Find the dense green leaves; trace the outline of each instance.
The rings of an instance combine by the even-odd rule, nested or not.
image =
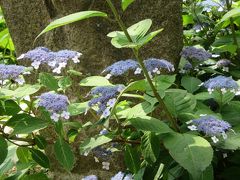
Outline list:
[[[18,147],[16,151],[17,156],[20,162],[24,163],[28,163],[31,156],[31,154],[29,148],[25,147]]]
[[[0,115],[14,115],[21,111],[21,109],[17,103],[15,101],[11,100],[7,100],[5,101],[0,101]]]
[[[13,134],[26,134],[31,133],[35,130],[37,130],[41,129],[45,127],[49,124],[49,122],[41,120],[41,119],[34,117],[33,117],[28,114],[19,114],[12,116],[5,124],[5,125],[13,128],[14,129]]]
[[[6,141],[1,135],[0,137],[0,165],[3,163],[7,156],[8,152],[8,146]]]
[[[170,154],[173,158],[176,161],[183,167],[192,175],[194,179],[198,179],[201,175],[201,174],[211,163],[213,156],[213,151],[208,141],[201,137],[189,134],[179,134],[175,133],[165,137],[164,142],[165,147],[168,149]]]
[[[222,140],[218,143],[217,147],[224,149],[232,150],[236,150],[240,149],[240,135],[237,131],[237,134],[233,132],[229,132],[228,134],[227,132],[227,138],[228,139]]]
[[[68,171],[72,170],[72,169],[74,166],[75,161],[74,159],[74,155],[71,149],[71,148],[68,143],[65,142],[62,138],[58,138],[58,139],[54,145],[54,149],[55,155],[60,164]]]
[[[38,36],[38,37],[47,32],[58,27],[62,26],[78,21],[86,19],[93,17],[107,17],[107,14],[99,11],[81,11],[83,12],[79,12],[71,14],[56,20],[50,23]]]

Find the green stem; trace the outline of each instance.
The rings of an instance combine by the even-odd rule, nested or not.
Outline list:
[[[136,59],[137,59],[140,65],[147,80],[154,94],[154,95],[157,99],[160,105],[163,109],[166,114],[168,119],[171,123],[173,128],[177,131],[179,131],[179,129],[175,120],[167,108],[163,100],[158,93],[157,90],[154,85],[152,81],[144,64],[142,57],[139,56],[139,52],[137,48],[134,48],[133,51],[134,54]],[[113,13],[118,24],[124,33],[127,38],[129,42],[133,42],[133,41],[127,30],[127,29],[117,11],[111,0],[106,0],[110,8]]]

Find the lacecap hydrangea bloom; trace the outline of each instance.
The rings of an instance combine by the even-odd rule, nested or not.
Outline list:
[[[10,65],[0,64],[0,84],[5,84],[7,81],[12,80],[16,82],[21,85],[25,82],[22,76],[24,74],[28,74],[31,72],[28,72],[26,67],[17,65]]]
[[[226,93],[228,91],[232,91],[230,92],[236,93],[236,92],[239,88],[238,84],[230,77],[227,77],[220,75],[210,79],[202,84],[205,88],[207,88],[209,93],[211,94],[214,90],[221,90],[222,93]]]
[[[98,114],[100,114],[104,117],[106,118],[107,117],[110,115],[110,109],[115,105],[116,99],[119,94],[125,87],[124,85],[118,85],[114,86],[100,86],[93,89],[89,94],[90,95],[94,97],[88,102],[89,107],[93,107],[93,106],[97,105],[99,109],[98,110]]]
[[[122,75],[131,70],[136,72],[133,73],[136,74],[140,74],[141,72],[141,68],[140,70],[139,65],[137,61],[130,59],[126,60],[122,60],[114,63],[106,68],[103,72],[104,73],[108,73],[106,77],[107,77],[108,80],[111,76],[118,76]],[[138,70],[138,71],[135,70],[139,69]]]
[[[110,179],[112,180],[133,180],[133,178],[132,174],[127,174],[120,171],[121,172],[119,172]]]
[[[208,136],[210,136],[214,143],[216,143],[219,141],[218,137],[221,136],[225,139],[227,138],[226,131],[230,130],[231,129],[231,125],[227,122],[216,118],[213,116],[209,115],[207,116],[203,116],[198,119],[195,119],[189,122],[188,123],[188,124],[192,123],[193,125],[187,127],[191,130],[196,130],[203,133]]]
[[[224,9],[225,4],[225,0],[220,0],[222,1],[217,2],[213,0],[204,0],[204,1],[197,3],[202,6],[203,6],[203,11],[210,12],[211,12],[212,9],[215,8],[220,12],[222,12]]]
[[[95,175],[91,175],[87,176],[85,176],[85,177],[81,179],[83,180],[98,180],[98,177]]]
[[[67,108],[69,104],[69,100],[68,100],[67,96],[53,93],[51,92],[41,94],[38,98],[39,98],[38,106],[43,107],[48,111],[51,113],[51,119],[56,122],[61,118],[66,119],[66,120],[70,118],[70,115],[68,111],[67,113]]]
[[[190,46],[189,47],[185,47],[183,50],[182,49],[181,56],[190,61],[202,62],[207,60],[212,57],[212,55],[203,49],[197,48]]]
[[[163,59],[150,58],[146,60],[144,60],[144,64],[148,72],[148,73],[152,79],[152,74],[160,74],[162,69],[169,72],[174,72],[175,70],[173,64],[168,61]]]
[[[43,47],[38,47],[33,50],[31,50],[26,53],[21,55],[18,59],[25,59],[25,58],[31,61],[31,65],[36,69],[38,69],[41,64],[45,64],[49,66],[52,70],[53,74],[54,73],[60,74],[62,69],[63,67],[64,69],[67,65],[69,60],[71,60],[75,63],[79,63],[81,61],[78,59],[82,54],[76,51],[67,50],[63,50],[55,52],[51,51],[47,48]]]

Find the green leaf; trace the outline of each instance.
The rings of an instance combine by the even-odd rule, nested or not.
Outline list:
[[[80,146],[80,151],[83,155],[84,152],[88,152],[93,149],[99,146],[107,143],[112,141],[112,138],[105,136],[99,136],[95,138],[93,137],[89,139],[86,139]]]
[[[20,87],[13,91],[13,97],[17,98],[21,98],[34,94],[40,90],[41,86],[37,84],[34,85],[26,84],[25,85]]]
[[[54,145],[54,149],[55,155],[60,164],[68,171],[72,170],[72,169],[74,166],[74,155],[71,149],[71,148],[68,143],[67,143],[61,138],[59,138]]]
[[[124,159],[125,159],[125,163],[128,168],[131,172],[136,173],[140,170],[140,158],[138,153],[136,149],[137,148],[130,147],[132,146],[127,145],[125,148]]]
[[[41,119],[34,117],[33,117],[28,114],[17,114],[13,116],[5,123],[5,126],[8,126],[13,128],[14,130],[12,134],[25,134],[32,133],[33,131],[41,129],[46,127],[49,123],[49,122],[41,120]]]
[[[199,89],[200,87],[199,85],[203,82],[197,78],[188,76],[184,76],[181,80],[181,84],[189,93],[193,93]]]
[[[142,92],[146,91],[147,87],[149,86],[147,81],[145,80],[137,80],[139,81],[135,81],[129,84],[124,91],[124,92],[133,91],[142,91]]]
[[[235,97],[235,93],[233,93],[229,91],[227,91],[227,92],[223,94],[220,90],[216,90],[218,91],[215,91],[211,94],[212,96],[220,106],[222,106],[228,103]]]
[[[160,151],[160,141],[159,139],[154,133],[150,132],[145,132],[143,136],[142,135],[141,144],[142,153],[144,157],[144,161],[145,160],[150,164],[151,164],[155,163],[159,155]]]
[[[219,143],[217,145],[218,148],[230,150],[236,150],[240,149],[240,135],[239,133],[229,132],[227,134],[227,139],[223,140],[225,139],[221,139]]]
[[[25,175],[20,179],[23,180],[48,180],[50,179],[46,176],[48,175],[45,175],[45,174],[41,172],[42,173],[38,173],[29,175]]]
[[[58,27],[62,26],[78,21],[86,19],[93,17],[107,17],[107,14],[103,12],[97,11],[81,11],[83,12],[79,12],[71,14],[56,20],[50,23],[37,37],[37,38],[43,34],[49,31]]]
[[[186,26],[190,24],[194,24],[193,16],[191,15],[182,15],[183,22],[183,26]]]
[[[121,4],[123,11],[125,11],[129,5],[133,3],[135,0],[122,0],[122,4]]]
[[[58,86],[63,90],[65,90],[72,85],[72,82],[70,78],[68,77],[65,77],[61,78],[58,82]]]
[[[161,76],[156,76],[155,80],[154,78],[156,84],[157,90],[160,91],[164,91],[173,85],[176,79],[176,75],[159,75]]]
[[[51,74],[47,73],[40,73],[39,75],[39,79],[41,84],[46,87],[50,90],[57,91],[58,89],[59,88],[57,79]]]
[[[86,112],[86,110],[88,107],[88,102],[84,102],[82,103],[73,103],[68,106],[68,112],[69,112],[71,116],[79,115]]]
[[[223,23],[225,21],[231,19],[229,18],[234,18],[238,16],[240,16],[240,8],[235,8],[231,10],[226,13],[221,19],[218,24]]]
[[[48,157],[42,152],[36,149],[30,149],[31,155],[32,155],[32,159],[36,162],[41,166],[45,168],[50,168],[50,163]]]
[[[164,144],[167,149],[168,149],[170,154],[176,162],[177,162],[184,168],[192,175],[194,179],[198,179],[201,175],[202,172],[210,165],[213,158],[213,150],[211,146],[208,141],[201,137],[189,134],[181,134],[175,133],[170,135],[169,135],[164,138]]]
[[[231,125],[236,126],[234,125],[239,125],[240,121],[240,102],[238,101],[233,101],[228,104],[224,105],[221,111],[222,117],[225,121],[228,121]]]
[[[168,132],[173,132],[168,126],[167,124],[158,119],[152,117],[146,116],[140,116],[142,117],[132,118],[134,119],[129,119],[129,121],[133,126],[139,130],[145,131],[149,131],[161,134],[170,133]]]
[[[156,31],[150,33],[146,35],[152,24],[152,20],[150,19],[145,19],[133,25],[127,29],[132,41],[129,40],[126,36],[123,31],[115,31],[108,34],[107,36],[112,38],[111,42],[114,47],[119,48],[140,48],[151,40],[164,29],[160,29]]]
[[[113,85],[104,77],[100,76],[90,76],[92,77],[88,77],[80,81],[80,86],[88,86],[92,87],[101,86],[109,86]]]
[[[8,146],[6,141],[1,135],[0,137],[0,164],[2,164],[6,158],[8,153]]]
[[[36,135],[34,139],[36,144],[38,147],[38,148],[43,149],[47,146],[47,142],[45,138],[43,136],[37,135]]]
[[[165,92],[165,94],[164,101],[169,111],[176,117],[180,114],[183,113],[190,113],[195,109],[196,105],[196,101],[195,97],[191,94],[184,90],[176,89],[170,89]]]
[[[14,115],[21,111],[21,109],[17,103],[15,101],[11,100],[7,100],[1,103],[0,104],[0,115]]]
[[[20,162],[24,163],[28,163],[31,155],[29,149],[30,148],[24,147],[18,147],[16,153],[18,158]]]

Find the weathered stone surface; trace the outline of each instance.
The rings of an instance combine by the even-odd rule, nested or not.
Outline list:
[[[13,0],[0,0],[0,2],[12,37],[15,44],[17,56],[37,46],[46,46],[53,50],[66,49],[76,50],[83,53],[80,64],[74,68],[86,74],[92,75],[97,74],[114,61],[133,57],[130,49],[116,49],[111,46],[110,39],[106,37],[107,33],[114,30],[119,30],[115,21],[104,0]],[[181,0],[173,0],[169,1],[165,0],[136,0],[125,13],[120,12],[127,26],[129,26],[143,19],[150,18],[153,20],[153,30],[164,28],[163,32],[153,40],[153,42],[142,49],[142,54],[144,58],[152,57],[165,58],[178,65],[179,53],[182,48],[182,30],[181,7]],[[93,158],[90,159],[86,157],[78,156],[77,164],[73,171],[74,175],[70,176],[66,173],[58,174],[60,170],[58,169],[53,156],[52,160],[52,171],[58,173],[53,173],[54,179],[79,179],[78,174],[83,173],[84,175],[93,174],[97,174],[104,179],[110,179],[108,177],[113,174],[122,167],[122,160],[121,155],[111,160],[113,165],[109,172],[101,171],[101,164],[94,162]],[[52,21],[65,15],[84,10],[100,10],[109,13],[111,19],[94,18],[62,27],[47,33],[38,39],[33,46],[33,42],[36,36]],[[76,92],[79,92],[79,87],[75,87],[70,90],[70,95],[71,99],[76,99]],[[120,8],[120,0],[114,0],[114,3]],[[78,153],[78,144],[75,148],[76,155]],[[77,120],[83,120],[80,116]],[[49,150],[49,153],[53,152]]]

